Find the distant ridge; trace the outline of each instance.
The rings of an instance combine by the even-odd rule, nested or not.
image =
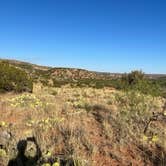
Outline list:
[[[12,65],[16,67],[20,68],[31,74],[39,73],[43,73],[52,77],[55,77],[59,79],[108,79],[117,78],[121,77],[124,73],[120,73],[102,72],[91,71],[84,69],[74,68],[56,67],[52,67],[39,65],[30,63],[31,62],[26,62],[17,60],[9,59],[0,59],[0,62],[7,62]],[[147,77],[152,79],[165,78],[166,78],[166,74],[146,74]]]

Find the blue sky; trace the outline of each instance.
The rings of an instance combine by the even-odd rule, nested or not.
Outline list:
[[[45,65],[68,67],[76,67],[99,71],[118,72],[128,72],[135,69],[141,69],[147,73],[166,73],[166,0],[0,0],[0,58],[8,58],[28,61],[34,63]]]

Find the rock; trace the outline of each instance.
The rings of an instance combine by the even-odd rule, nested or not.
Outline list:
[[[7,145],[9,143],[12,136],[11,133],[5,130],[1,132],[0,133],[0,146],[2,146],[2,147]]]

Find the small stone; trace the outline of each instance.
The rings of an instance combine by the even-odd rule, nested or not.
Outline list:
[[[7,131],[2,131],[0,134],[0,144],[4,146],[10,141],[11,137],[11,133]]]

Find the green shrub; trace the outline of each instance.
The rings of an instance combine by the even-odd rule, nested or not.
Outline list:
[[[0,91],[3,92],[9,91],[22,92],[26,91],[28,92],[32,92],[33,85],[31,79],[30,79],[25,71],[22,71],[22,70],[12,66],[5,62],[1,62],[0,65]]]
[[[53,86],[56,87],[60,87],[65,85],[71,83],[71,80],[59,80],[53,79]]]
[[[119,87],[117,88],[124,90],[135,90],[141,92],[145,94],[148,94],[154,96],[160,96],[161,94],[161,89],[159,84],[158,83],[151,80],[147,78],[146,78],[145,74],[141,71],[132,71],[131,73],[123,75],[120,81]]]
[[[161,92],[161,96],[166,98],[166,77],[161,77],[159,78],[151,81],[155,84],[158,84],[160,86]]]

